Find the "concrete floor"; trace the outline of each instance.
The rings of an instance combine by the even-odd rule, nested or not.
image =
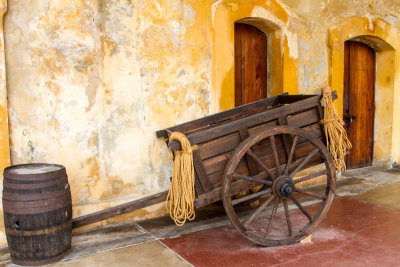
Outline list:
[[[258,246],[241,236],[230,224],[221,205],[215,205],[197,211],[195,220],[182,227],[176,227],[170,219],[166,217],[140,222],[126,222],[83,233],[73,233],[72,251],[62,260],[51,266],[165,266],[298,266],[400,266],[400,170],[379,166],[350,170],[338,177],[336,197],[326,218],[306,242],[284,247],[267,248]],[[10,261],[7,248],[0,250],[0,265],[14,266]],[[312,203],[306,208],[311,211],[314,207]]]

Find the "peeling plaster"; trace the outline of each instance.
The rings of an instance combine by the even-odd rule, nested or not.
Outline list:
[[[264,8],[259,6],[255,6],[252,11],[251,13],[251,17],[257,17],[261,18],[266,19],[278,25],[279,25],[280,28],[284,28],[286,25],[286,23],[285,23],[281,20],[274,14],[270,11]]]
[[[330,70],[330,48],[335,51],[341,28],[332,26],[348,18],[361,17],[358,30],[382,34],[382,38],[397,35],[400,25],[400,1],[340,0],[336,1],[288,0],[247,1],[143,0],[136,1],[102,0],[19,1],[8,0],[8,12],[4,19],[6,66],[0,63],[0,73],[7,72],[7,96],[4,84],[0,93],[0,101],[9,100],[0,110],[3,134],[7,135],[7,108],[10,125],[11,159],[13,164],[31,162],[55,162],[66,166],[71,186],[75,217],[165,190],[170,184],[171,166],[164,141],[155,139],[154,131],[198,118],[232,106],[234,78],[233,57],[233,23],[244,18],[265,20],[274,25],[269,34],[273,55],[271,61],[274,76],[271,91],[274,95],[286,91],[292,93],[318,93],[320,87],[327,83],[332,73],[343,72],[339,65]],[[392,99],[384,89],[376,95],[383,104],[381,111],[396,114],[397,106],[384,111],[388,100],[398,100],[399,62],[393,61],[396,71],[390,74],[384,69],[379,77],[379,88],[395,88]],[[377,124],[381,128],[375,131],[379,138],[392,138],[394,146],[400,130],[398,117],[393,117],[393,124],[379,117]],[[133,218],[160,215],[164,210],[158,206],[131,214]],[[389,151],[389,145],[375,155],[381,159],[397,160],[398,155]],[[5,237],[0,235],[0,244],[5,244]],[[332,32],[331,39],[327,39],[328,30]],[[351,30],[348,38],[356,36]],[[389,49],[383,45],[380,50]]]
[[[293,58],[298,58],[298,41],[297,34],[289,32],[290,31],[285,31],[285,35],[288,41],[289,51],[289,56]]]

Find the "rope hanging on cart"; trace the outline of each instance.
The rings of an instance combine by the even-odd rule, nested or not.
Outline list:
[[[332,98],[331,92],[331,88],[327,86],[322,89],[323,95],[321,100],[321,104],[324,108],[324,119],[320,123],[324,124],[327,146],[332,156],[337,170],[342,171],[346,171],[346,165],[345,161],[346,151],[350,149],[352,146],[347,136],[347,134],[343,126],[344,124],[343,120],[338,116],[335,110]]]
[[[195,176],[194,178],[193,155],[193,150],[197,149],[197,146],[191,146],[189,141],[184,134],[177,132],[173,132],[169,138],[169,142],[175,140],[180,142],[182,150],[180,151],[174,151],[173,173],[172,177],[171,186],[166,201],[166,208],[169,212],[176,225],[181,226],[185,224],[186,220],[192,220],[195,218],[194,205],[195,193],[194,188]]]

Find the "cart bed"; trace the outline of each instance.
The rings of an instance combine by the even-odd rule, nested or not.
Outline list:
[[[176,131],[184,133],[192,145],[198,145],[198,149],[194,151],[193,156],[196,180],[195,186],[198,197],[195,202],[197,207],[206,205],[212,202],[220,200],[221,184],[226,164],[234,150],[244,139],[257,132],[279,125],[286,125],[303,129],[313,136],[325,143],[323,127],[319,122],[323,117],[323,111],[319,102],[322,95],[291,95],[283,94],[245,105],[196,120],[165,129],[157,132],[157,137],[168,138],[170,133]],[[254,151],[268,167],[274,168],[274,156],[268,140]],[[282,140],[275,140],[280,164],[286,163],[292,140],[286,138]],[[299,140],[295,153],[295,157],[298,163],[311,152],[312,146],[303,140]],[[247,175],[257,173],[257,166],[249,160],[240,162],[240,170],[243,175]],[[176,140],[168,144],[171,150],[180,149],[180,145]],[[319,163],[317,157],[311,163]],[[295,161],[293,167],[297,166]]]

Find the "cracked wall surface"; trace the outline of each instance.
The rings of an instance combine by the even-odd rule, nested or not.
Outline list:
[[[233,26],[235,21],[245,18],[269,34],[271,52],[271,94],[284,92],[308,94],[319,93],[322,86],[333,83],[335,73],[342,71],[340,64],[332,69],[332,48],[328,32],[343,26],[341,22],[350,17],[365,18],[368,27],[379,27],[380,35],[397,35],[400,27],[400,2],[388,0],[323,1],[301,0],[214,1],[176,0],[55,0],[8,0],[8,11],[4,17],[5,63],[1,64],[7,75],[7,87],[2,83],[0,110],[1,123],[0,134],[2,144],[10,143],[11,163],[46,162],[58,163],[66,166],[71,186],[74,217],[86,214],[165,190],[170,186],[171,164],[164,141],[156,139],[154,131],[233,107],[234,103]],[[378,96],[384,106],[377,114],[375,121],[385,126],[380,130],[375,128],[376,136],[392,138],[393,142],[376,151],[375,159],[400,162],[400,156],[392,151],[397,147],[400,151],[400,113],[390,100],[400,101],[400,61],[394,61],[391,68],[382,69],[378,81],[381,85]],[[114,221],[155,216],[165,213],[162,204],[110,220]],[[380,60],[394,57],[400,53],[396,49],[382,53]],[[0,159],[5,167],[10,159],[6,152]],[[0,238],[0,245],[6,245],[4,233]],[[382,25],[373,26],[380,20],[385,21]],[[399,37],[385,38],[390,42]],[[340,98],[336,107],[342,107]],[[9,134],[6,121],[8,115]],[[388,112],[392,117],[388,122]],[[0,229],[5,230],[1,222]]]

